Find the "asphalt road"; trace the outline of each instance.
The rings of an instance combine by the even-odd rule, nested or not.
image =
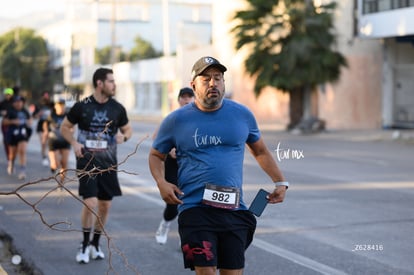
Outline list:
[[[413,162],[414,146],[412,142],[391,141],[391,132],[375,131],[333,132],[307,136],[292,135],[282,131],[264,130],[263,135],[267,144],[291,185],[284,204],[269,205],[259,219],[254,241],[246,253],[245,274],[330,274],[414,274],[414,240],[412,236],[414,229],[414,167]],[[158,125],[148,122],[142,123],[134,122],[135,132],[131,141],[119,146],[120,176],[124,195],[114,200],[106,230],[108,238],[103,238],[102,245],[107,258],[84,265],[75,263],[75,255],[81,238],[80,227],[80,203],[77,199],[77,182],[73,171],[65,185],[67,190],[56,189],[56,183],[47,169],[41,165],[38,138],[34,135],[29,144],[28,163],[29,176],[24,182],[6,174],[6,164],[3,150],[0,154],[0,231],[12,237],[15,254],[21,255],[24,264],[32,266],[38,274],[52,275],[59,274],[148,274],[152,275],[193,274],[183,268],[176,223],[172,227],[167,245],[156,245],[154,234],[159,223],[164,205],[148,170],[147,157],[151,142],[150,137]],[[271,190],[273,185],[247,151],[245,161],[244,185],[245,199],[249,204],[260,188]],[[71,155],[71,168],[74,160]]]

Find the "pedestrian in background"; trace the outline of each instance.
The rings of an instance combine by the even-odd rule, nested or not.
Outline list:
[[[221,274],[243,274],[245,258],[245,251],[252,241],[257,221],[245,204],[242,191],[244,150],[246,144],[260,166],[269,176],[276,187],[268,196],[268,203],[282,203],[288,185],[262,138],[253,114],[245,107],[233,101],[224,98],[225,90],[224,74],[226,67],[213,57],[202,57],[193,66],[191,84],[195,94],[195,102],[178,109],[166,117],[162,122],[149,154],[149,166],[164,201],[170,204],[178,204],[179,215],[178,223],[185,268],[190,268],[198,274],[215,274],[218,268]],[[176,148],[178,167],[178,187],[165,179],[164,164],[167,155],[172,148]]]
[[[76,157],[76,167],[78,172],[79,186],[79,194],[83,199],[83,205],[81,213],[83,240],[76,256],[77,263],[88,263],[90,259],[103,259],[104,255],[99,244],[100,237],[107,220],[113,197],[122,195],[117,174],[117,144],[125,142],[132,136],[132,129],[125,108],[114,99],[116,87],[113,70],[105,68],[99,68],[94,72],[92,80],[95,90],[92,95],[75,104],[70,110],[61,125],[61,132],[63,136],[72,146]],[[78,125],[78,136],[75,140],[73,134],[75,125]],[[91,241],[90,237],[93,224],[95,230]],[[97,218],[90,209],[96,210]]]
[[[8,127],[9,126],[4,123],[4,117],[6,116],[7,112],[8,109],[12,108],[12,101],[14,93],[14,90],[11,88],[5,88],[3,91],[4,98],[3,99],[0,103],[0,116],[2,117],[1,128],[3,140],[3,144],[7,160],[9,160],[9,146],[7,143],[7,135],[6,137]]]
[[[14,172],[15,160],[17,156],[19,159],[19,167],[18,178],[22,180],[26,178],[26,168],[27,144],[31,136],[32,132],[31,125],[32,127],[32,118],[29,112],[25,107],[25,99],[21,96],[18,95],[13,97],[12,102],[13,100],[12,107],[7,112],[5,117],[4,122],[8,127],[6,135],[7,137],[7,142],[9,145],[9,156],[7,172],[11,176]]]
[[[53,103],[50,98],[49,92],[44,92],[39,102],[35,107],[35,111],[33,113],[33,117],[38,120],[37,124],[36,131],[39,137],[41,148],[42,165],[47,166],[49,165],[47,149],[48,149],[48,133],[44,132],[43,125],[44,123],[50,115],[53,108]]]
[[[60,132],[60,128],[66,114],[65,104],[65,100],[62,98],[58,98],[54,105],[52,112],[49,116],[43,123],[43,133],[47,134],[48,145],[48,149],[50,169],[54,175],[59,168],[60,183],[64,184],[65,175],[68,165],[70,150],[70,143],[64,138]]]
[[[155,235],[157,243],[161,244],[165,244],[168,238],[168,234],[170,227],[171,223],[176,217],[178,215],[177,204],[169,204],[167,203],[163,212],[163,217],[160,223]],[[165,165],[165,180],[176,185],[177,185],[178,170],[178,166],[176,158],[176,152],[174,147],[169,153],[166,158],[164,163]],[[194,93],[192,89],[188,87],[183,87],[185,88],[180,89],[178,96],[178,101],[180,108],[190,103],[194,102]]]

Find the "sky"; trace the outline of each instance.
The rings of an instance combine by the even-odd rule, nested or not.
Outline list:
[[[46,11],[63,12],[65,7],[66,0],[0,0],[1,5],[0,12],[0,18],[16,18],[22,16],[27,15],[33,12]]]

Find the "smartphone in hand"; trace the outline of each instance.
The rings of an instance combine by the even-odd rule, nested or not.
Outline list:
[[[260,217],[263,212],[265,208],[268,203],[268,199],[265,197],[270,193],[263,189],[260,189],[259,191],[252,202],[249,208],[249,211],[253,213],[255,216]]]

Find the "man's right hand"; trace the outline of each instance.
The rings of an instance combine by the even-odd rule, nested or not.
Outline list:
[[[74,142],[74,144],[72,144],[74,152],[76,157],[81,158],[83,157],[83,151],[84,145],[77,142]]]
[[[166,181],[162,182],[163,183],[158,184],[159,191],[162,198],[167,204],[182,204],[183,202],[178,198],[176,194],[183,195],[184,193],[175,185]]]

